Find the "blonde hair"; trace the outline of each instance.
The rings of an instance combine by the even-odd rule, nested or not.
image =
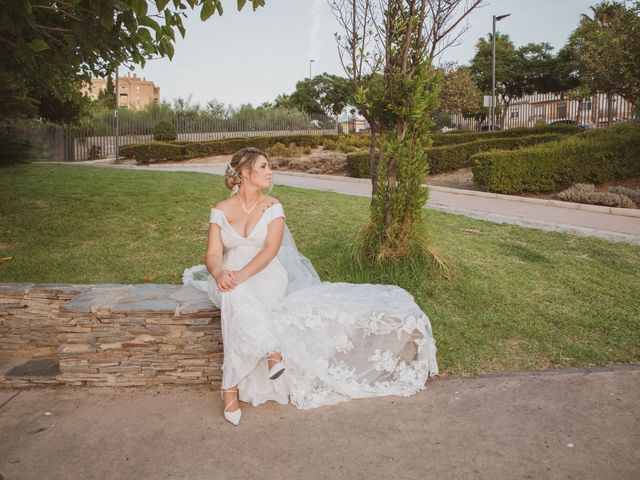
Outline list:
[[[266,153],[254,147],[246,147],[234,153],[225,173],[225,186],[232,191],[235,187],[239,188],[242,183],[241,171],[248,169],[251,169],[256,162],[260,157],[264,157],[269,162],[271,161]]]

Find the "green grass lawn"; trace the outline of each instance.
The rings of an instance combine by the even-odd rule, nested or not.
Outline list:
[[[323,280],[397,284],[410,291],[431,320],[437,344],[440,369],[443,374],[474,374],[483,372],[640,362],[640,247],[486,222],[430,210],[424,211],[430,226],[431,243],[451,268],[452,280],[446,280],[434,270],[416,278],[396,270],[356,269],[343,253],[356,229],[367,220],[368,198],[277,186],[272,193],[283,203],[288,223],[300,250],[311,259]],[[180,283],[183,268],[203,262],[210,207],[228,195],[220,177],[206,174],[124,170],[83,166],[34,164],[0,169],[0,282],[69,283]]]

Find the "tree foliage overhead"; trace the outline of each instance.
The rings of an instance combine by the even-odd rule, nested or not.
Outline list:
[[[77,118],[77,110],[81,110],[82,96],[79,88],[93,76],[107,76],[119,65],[145,64],[146,60],[156,56],[173,58],[176,32],[185,35],[183,20],[189,10],[199,10],[203,21],[216,13],[222,14],[221,0],[32,0],[7,0],[0,11],[0,42],[3,52],[0,58],[0,72],[4,72],[21,86],[23,95],[31,97],[40,103],[40,116],[59,121],[70,121]],[[254,10],[264,4],[264,0],[251,0]],[[246,0],[237,0],[238,9],[244,8]],[[60,111],[69,109],[69,114],[60,116]]]
[[[569,48],[577,60],[576,65],[581,82],[592,92],[602,92],[619,95],[634,105],[636,109],[640,108],[640,1],[629,2],[628,6],[617,1],[611,2],[605,1],[591,8],[592,16],[582,15],[579,25],[570,37]]]

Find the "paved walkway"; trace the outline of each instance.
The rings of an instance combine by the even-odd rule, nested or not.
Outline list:
[[[271,402],[255,407],[242,403],[243,417],[237,428],[224,420],[220,396],[209,387],[105,388],[74,387],[0,390],[0,478],[7,480],[63,480],[254,479],[258,480],[375,479],[415,480],[420,479],[542,479],[640,479],[640,367],[616,367],[611,369],[569,370],[430,380],[425,390],[412,397],[387,397],[351,401],[343,404],[305,411]]]
[[[463,190],[432,186],[427,208],[454,213],[498,223],[508,223],[527,227],[596,237],[614,241],[622,241],[640,245],[640,210],[615,208],[487,193],[470,190]],[[353,195],[369,196],[371,191],[370,181],[366,179],[356,179],[326,175],[315,175],[291,172],[275,172],[274,179],[276,184],[329,191]],[[150,167],[116,166],[120,168],[130,168],[139,170],[186,171],[223,175],[225,165],[207,164],[164,164]],[[102,164],[101,166],[117,167],[114,165]]]

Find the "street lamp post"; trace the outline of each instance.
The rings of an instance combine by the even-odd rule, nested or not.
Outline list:
[[[115,102],[115,127],[116,133],[115,156],[115,163],[117,164],[119,161],[119,146],[120,142],[119,127],[119,97],[120,99],[119,90],[119,64],[115,70],[115,93],[116,97]]]
[[[506,14],[498,16],[493,15],[493,23],[492,46],[492,99],[491,104],[490,115],[491,121],[490,130],[494,130],[496,118],[495,117],[495,108],[496,102],[495,98],[496,82],[496,72],[495,74],[496,66],[496,22],[506,18],[512,14]]]
[[[313,78],[312,77],[312,63],[316,61],[312,59],[310,59],[309,62],[309,79]]]

